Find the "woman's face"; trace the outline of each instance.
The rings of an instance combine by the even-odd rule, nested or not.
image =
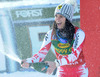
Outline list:
[[[57,28],[59,29],[63,29],[65,27],[65,23],[66,19],[65,17],[59,14],[56,14],[55,19],[56,25],[57,23]]]

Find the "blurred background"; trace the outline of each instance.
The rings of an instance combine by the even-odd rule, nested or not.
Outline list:
[[[17,72],[25,72],[25,71],[29,72],[31,71],[32,73],[37,71],[42,72],[40,71],[43,66],[43,64],[41,63],[32,64],[32,67],[33,65],[34,69],[24,69],[20,67],[20,61],[23,59],[29,58],[30,57],[39,51],[40,48],[42,44],[43,40],[43,39],[45,35],[48,30],[52,29],[52,27],[54,20],[54,11],[57,5],[58,5],[62,2],[65,2],[66,0],[30,0],[0,0],[0,77],[7,77],[9,72],[11,74]],[[75,8],[74,15],[72,23],[76,26],[80,27],[80,0],[77,0],[77,7]],[[55,56],[53,53],[54,51],[52,46],[50,50],[50,51],[47,55],[45,59],[45,60],[54,61],[56,57]],[[23,76],[18,76],[21,77]],[[35,77],[37,76],[32,76]],[[27,77],[27,75],[25,76]],[[15,75],[14,77],[16,77]],[[48,75],[47,77],[49,77]]]

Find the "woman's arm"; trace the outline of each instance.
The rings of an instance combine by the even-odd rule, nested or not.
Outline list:
[[[49,30],[45,36],[44,41],[43,39],[43,43],[38,53],[34,55],[30,58],[26,59],[26,62],[30,63],[34,63],[43,61],[49,50],[51,46],[51,34],[52,30],[50,30],[50,32]]]

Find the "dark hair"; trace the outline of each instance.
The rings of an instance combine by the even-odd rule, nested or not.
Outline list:
[[[68,20],[66,19],[65,25],[64,29],[59,30],[62,31],[65,33],[66,33],[66,38],[68,39],[69,43],[71,43],[74,37],[75,29],[74,25]],[[55,21],[54,20],[53,27],[53,36],[54,34],[57,38],[56,32],[58,28],[57,29],[57,25]]]

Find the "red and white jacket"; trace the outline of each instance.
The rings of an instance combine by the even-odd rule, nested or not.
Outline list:
[[[82,49],[84,40],[85,38],[85,34],[81,29],[76,27],[76,31],[74,35],[74,42],[72,46],[72,49],[70,54],[63,55],[57,52],[56,53],[56,48],[55,51],[56,55],[58,62],[59,60],[60,66],[65,65],[77,65],[85,63]],[[27,62],[30,63],[42,62],[46,56],[50,48],[52,43],[52,38],[51,40],[52,36],[52,31],[54,30],[49,30],[51,31],[48,31],[45,37],[42,45],[38,53],[34,55],[30,58],[27,59]]]

